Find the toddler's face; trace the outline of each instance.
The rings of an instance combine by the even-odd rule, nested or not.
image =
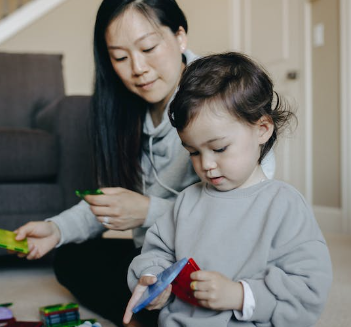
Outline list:
[[[267,140],[261,136],[265,131],[260,124],[252,125],[245,124],[241,122],[223,108],[212,109],[205,105],[200,112],[179,135],[185,148],[189,151],[194,168],[201,180],[208,182],[220,191],[227,191],[236,188],[244,188],[255,184],[266,178],[258,162],[260,154],[260,145]]]

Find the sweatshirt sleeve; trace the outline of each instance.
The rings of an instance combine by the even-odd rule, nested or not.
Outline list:
[[[82,199],[78,204],[69,209],[64,211],[58,215],[45,220],[48,221],[53,221],[58,227],[61,233],[61,238],[59,243],[56,247],[72,242],[76,243],[80,243],[85,241],[90,238],[96,236],[106,230],[101,223],[97,220],[95,216],[91,211],[89,205]]]
[[[268,259],[266,271],[260,273],[257,278],[244,279],[249,285],[253,293],[256,305],[250,321],[264,324],[269,322],[275,326],[293,327],[298,326],[311,326],[316,323],[324,307],[332,281],[332,267],[329,253],[326,243],[310,209],[303,201],[302,205],[286,205],[283,210],[284,214],[276,232],[271,242],[273,255]]]
[[[174,263],[176,262],[175,253],[174,254],[175,225],[176,207],[172,210],[167,210],[163,216],[154,224],[147,231],[141,253],[140,255],[134,258],[129,268],[128,275],[128,284],[131,291],[133,291],[139,280],[142,275],[149,274],[156,275],[166,269]]]

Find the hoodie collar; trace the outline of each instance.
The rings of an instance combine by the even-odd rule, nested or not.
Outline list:
[[[143,130],[144,134],[154,138],[157,137],[163,137],[167,135],[169,131],[173,128],[169,120],[168,113],[169,106],[170,102],[169,102],[164,110],[161,123],[156,127],[154,126],[151,115],[149,110],[147,111],[144,124]],[[173,94],[171,102],[174,96]]]

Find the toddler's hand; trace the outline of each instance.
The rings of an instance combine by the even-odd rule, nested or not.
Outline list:
[[[192,273],[190,277],[193,281],[191,283],[191,287],[194,291],[194,295],[201,306],[214,310],[242,310],[244,294],[242,283],[232,281],[225,276],[217,272],[212,272],[200,270]]]
[[[149,310],[154,310],[163,308],[167,302],[171,294],[172,289],[172,285],[168,285],[166,289],[157,297],[147,306],[145,307]]]
[[[133,314],[132,310],[139,300],[148,286],[154,284],[157,280],[156,276],[142,276],[139,280],[138,284],[135,288],[127,306],[123,319],[124,324],[128,324],[131,320]],[[146,307],[149,310],[159,309],[163,307],[166,303],[171,293],[171,284],[165,290]]]

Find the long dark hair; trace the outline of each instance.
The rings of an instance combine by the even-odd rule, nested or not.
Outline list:
[[[297,122],[295,114],[286,101],[274,91],[272,81],[265,69],[244,54],[233,52],[224,53],[206,56],[195,61],[186,68],[179,83],[179,89],[170,106],[169,114],[172,125],[181,131],[196,117],[204,104],[219,103],[223,104],[226,109],[240,121],[253,125],[263,116],[271,120],[274,126],[274,130],[270,138],[261,148],[259,164],[275,143],[278,134],[293,121]]]
[[[125,87],[113,69],[110,59],[105,38],[106,30],[111,22],[127,9],[132,7],[140,12],[151,21],[159,25],[168,26],[175,34],[181,25],[187,32],[187,22],[183,13],[174,0],[104,0],[100,6],[96,19],[94,34],[95,84],[92,105],[92,131],[94,154],[94,164],[99,186],[119,186],[136,191],[140,191],[142,172],[140,162],[142,150],[142,129],[148,104]]]

